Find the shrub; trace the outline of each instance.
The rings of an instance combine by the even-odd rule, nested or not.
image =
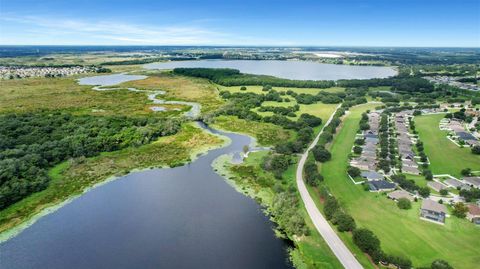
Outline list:
[[[337,211],[334,215],[332,220],[336,223],[338,231],[342,232],[347,231],[351,231],[355,230],[356,226],[356,224],[353,218],[349,215],[341,211]]]
[[[364,228],[360,228],[353,231],[353,242],[364,252],[368,254],[372,254],[379,250],[380,250],[380,243],[379,239],[375,236],[373,232],[369,230]]]
[[[431,265],[431,269],[453,269],[453,268],[448,262],[444,260],[439,259],[434,261],[433,261]]]
[[[401,209],[407,210],[411,208],[411,204],[410,200],[409,200],[406,198],[400,198],[397,203],[397,206]]]
[[[419,195],[423,197],[423,198],[427,198],[430,194],[430,189],[427,187],[421,187],[423,188],[419,188],[418,191]]]
[[[241,86],[240,89],[241,91],[245,91],[248,89],[244,86]]]
[[[429,170],[425,170],[424,169],[423,174],[425,177],[425,179],[430,181],[433,180],[433,175],[431,171]]]
[[[331,196],[328,196],[326,199],[324,207],[324,213],[327,220],[331,220],[333,217],[335,213],[339,208],[339,206],[338,202],[335,197]]]
[[[454,204],[452,214],[457,217],[460,218],[465,218],[466,216],[467,211],[468,213],[468,207],[463,203],[461,202]]]
[[[361,173],[360,169],[356,167],[350,166],[349,168],[348,166],[347,173],[353,178],[357,177],[361,175]]]
[[[478,145],[476,145],[471,148],[471,152],[474,154],[480,155],[480,146]]]
[[[325,162],[331,159],[331,153],[326,149],[322,146],[315,146],[312,150],[313,155],[315,159],[316,160],[320,162]]]

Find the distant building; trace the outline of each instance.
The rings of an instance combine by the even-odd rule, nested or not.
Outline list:
[[[447,210],[445,206],[434,201],[429,199],[425,199],[422,204],[421,209],[421,213],[420,211],[421,218],[443,224],[445,222],[445,218],[447,213]]]
[[[467,213],[467,219],[477,225],[480,225],[480,207],[479,207],[475,205],[471,204],[467,206],[469,210]]]

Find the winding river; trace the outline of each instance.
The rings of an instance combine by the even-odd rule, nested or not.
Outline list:
[[[242,268],[291,268],[285,243],[274,235],[272,224],[259,205],[253,200],[239,193],[214,171],[211,165],[216,158],[225,154],[232,154],[238,159],[243,146],[252,143],[251,137],[214,130],[200,123],[201,127],[210,131],[230,138],[231,142],[228,146],[210,151],[188,165],[174,168],[147,170],[130,174],[90,191],[49,215],[42,218],[18,235],[0,245],[0,268],[62,268]]]

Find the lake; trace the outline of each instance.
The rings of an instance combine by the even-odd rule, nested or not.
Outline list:
[[[231,139],[232,143],[228,146],[210,151],[193,162],[184,166],[165,169],[155,169],[132,173],[88,192],[51,214],[45,216],[16,236],[0,245],[0,268],[16,269],[43,268],[55,269],[96,268],[277,268],[291,268],[285,242],[275,237],[272,227],[272,223],[255,201],[239,193],[220,176],[213,171],[211,164],[218,156],[231,153],[238,157],[244,145],[250,144],[252,138],[242,135],[209,130],[227,136]]]
[[[120,74],[113,74],[97,76],[86,77],[78,79],[78,83],[81,85],[89,85],[96,86],[94,85],[105,86],[111,86],[130,81],[134,80],[138,80],[147,78],[147,76],[139,75],[130,75],[122,73]]]
[[[301,80],[328,80],[384,78],[396,75],[397,71],[390,67],[368,66],[337,65],[303,61],[256,60],[199,60],[197,61],[175,61],[154,63],[143,65],[147,69],[172,69],[180,67],[191,68],[203,67],[204,68],[230,68],[237,69],[244,73],[267,75],[288,79]]]

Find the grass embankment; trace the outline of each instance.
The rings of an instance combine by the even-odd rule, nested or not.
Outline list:
[[[196,154],[209,148],[220,145],[224,141],[219,137],[208,133],[190,124],[185,124],[180,132],[172,136],[164,137],[150,144],[134,148],[129,148],[114,152],[105,153],[97,157],[78,159],[61,163],[50,170],[49,174],[52,179],[48,187],[43,191],[34,194],[0,212],[0,233],[27,220],[44,209],[60,203],[75,195],[81,194],[87,188],[104,181],[110,177],[123,175],[134,169],[165,166],[177,166],[188,162]]]
[[[62,110],[77,114],[108,115],[128,115],[130,116],[141,115],[164,116],[181,114],[181,112],[174,111],[166,113],[155,113],[150,109],[151,103],[148,99],[146,93],[127,91],[129,90],[99,91],[92,90],[92,86],[78,85],[77,80],[78,77],[60,78],[33,78],[10,80],[0,80],[0,113],[17,112],[25,112],[34,111],[39,109],[58,110]],[[165,105],[167,109],[174,106],[169,105]]]
[[[256,138],[258,143],[263,146],[275,144],[280,141],[286,141],[292,139],[295,135],[294,131],[283,129],[282,127],[270,123],[256,122],[240,119],[235,116],[220,116],[215,118],[215,122],[211,125],[215,128],[224,130],[232,132],[243,133],[252,136]]]
[[[470,148],[467,147],[463,148],[457,147],[454,143],[447,139],[447,131],[439,130],[439,123],[442,118],[444,118],[445,114],[434,114],[430,115],[424,115],[415,117],[415,126],[421,140],[424,144],[424,150],[431,163],[430,168],[434,174],[449,174],[458,178],[461,177],[460,171],[465,168],[470,168],[474,171],[480,171],[480,155],[472,154]]]
[[[233,165],[228,162],[228,159],[219,160],[214,166],[218,173],[226,177],[230,183],[234,185],[237,190],[251,197],[264,206],[269,211],[273,204],[273,200],[276,194],[275,188],[295,188],[295,178],[296,160],[283,175],[283,180],[275,179],[272,174],[261,168],[261,164],[268,151],[252,152],[242,165]],[[298,236],[288,236],[295,242],[296,247],[291,253],[291,259],[297,268],[343,268],[321,236],[320,236],[311,222],[302,204],[300,213],[306,221],[309,236],[296,237]]]
[[[348,163],[348,155],[351,150],[359,124],[361,113],[372,107],[363,105],[351,109],[349,114],[345,118],[341,129],[335,137],[330,149],[332,154],[332,160],[323,164],[321,168],[321,173],[325,179],[325,184],[341,204],[356,221],[357,226],[370,229],[377,235],[381,242],[382,249],[387,253],[404,256],[411,259],[415,267],[428,266],[434,259],[445,259],[456,268],[475,268],[480,262],[478,243],[480,239],[480,230],[465,219],[461,220],[454,217],[447,218],[445,226],[424,221],[419,219],[419,212],[420,202],[413,203],[410,210],[400,210],[393,201],[389,200],[384,195],[364,191],[362,186],[354,185],[347,176],[346,171]],[[354,252],[359,253],[355,249],[350,235],[342,234],[342,238]],[[421,123],[419,122],[415,125],[420,129]],[[365,259],[357,255],[361,261]],[[321,200],[317,194],[316,200]],[[427,138],[422,140],[426,144]],[[313,190],[311,194],[316,194]]]
[[[161,90],[166,91],[166,94],[158,98],[169,100],[179,100],[183,101],[196,102],[202,105],[202,113],[206,113],[211,112],[219,108],[224,102],[219,96],[216,87],[206,79],[193,78],[174,75],[170,73],[160,72],[156,71],[155,73],[148,73],[149,77],[145,79],[127,82],[120,84],[119,87],[134,87],[138,89],[153,90]]]

